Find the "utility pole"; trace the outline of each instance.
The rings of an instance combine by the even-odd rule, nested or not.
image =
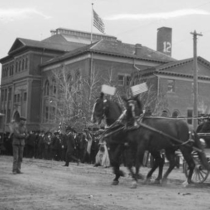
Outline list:
[[[193,91],[194,95],[194,99],[193,116],[193,129],[196,130],[197,126],[198,123],[196,118],[198,117],[198,104],[197,106],[198,98],[198,73],[197,68],[198,70],[197,65],[197,36],[202,36],[201,32],[199,35],[196,31],[190,33],[193,35],[193,53],[194,57],[193,61],[194,77],[193,76],[194,80]]]

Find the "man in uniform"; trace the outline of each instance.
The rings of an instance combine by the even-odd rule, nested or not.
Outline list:
[[[23,153],[25,144],[26,132],[26,128],[25,124],[26,120],[24,117],[20,117],[20,118],[19,122],[15,123],[13,133],[13,139],[12,143],[13,147],[13,168],[12,170],[13,174],[22,174],[21,169],[21,164],[23,157]]]

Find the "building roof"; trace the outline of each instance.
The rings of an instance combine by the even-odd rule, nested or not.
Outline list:
[[[151,67],[140,71],[133,74],[134,77],[140,75],[146,75],[144,76],[150,75],[155,73],[156,74],[161,74],[175,76],[179,77],[183,77],[192,78],[193,76],[192,74],[186,73],[185,74],[183,73],[171,71],[172,69],[172,68],[187,64],[187,63],[191,63],[193,62],[193,58],[190,58],[186,59],[169,62],[165,64],[160,65],[156,67]],[[204,64],[209,67],[210,67],[210,62],[203,58],[199,56],[198,55],[197,60],[200,62]],[[210,80],[210,76],[198,75],[198,78],[208,80]]]
[[[70,51],[76,49],[76,48],[84,46],[84,44],[79,43],[69,42],[64,39],[62,35],[54,35],[57,37],[52,37],[48,39],[41,41],[32,40],[28,39],[21,38],[17,38],[9,51],[8,55],[9,54],[10,54],[17,50],[21,49],[19,48],[28,47],[40,48],[62,51]],[[54,41],[57,40],[57,42]]]
[[[160,52],[158,52],[147,47],[141,45],[141,50],[138,51],[138,54],[135,53],[136,49],[135,45],[124,43],[120,41],[116,40],[112,41],[108,40],[101,40],[92,44],[84,46],[85,47],[78,48],[70,52],[66,53],[65,54],[52,59],[43,64],[42,66],[45,66],[59,62],[62,60],[70,59],[70,58],[81,55],[88,52],[92,52],[100,54],[129,58],[142,59],[140,60],[152,61],[156,62],[165,63],[173,61],[175,61],[175,59],[171,57]]]
[[[185,59],[172,62],[156,67],[156,70],[159,71],[165,71],[171,68],[176,67],[181,65],[185,65],[187,63],[193,62],[193,58],[187,58],[189,59]],[[199,56],[197,58],[198,62],[199,61],[210,67],[210,62],[203,58]]]

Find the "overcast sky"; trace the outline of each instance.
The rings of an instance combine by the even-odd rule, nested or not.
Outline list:
[[[16,1],[12,0],[0,0],[0,29],[1,35],[0,54],[0,58],[5,57],[14,42],[16,38],[24,38],[36,40],[41,40],[50,36],[50,30],[55,29],[60,27],[84,31],[91,31],[91,3],[94,3],[94,9],[104,21],[106,34],[115,36],[120,40],[126,43],[134,44],[138,43],[156,50],[157,29],[164,26],[172,28],[172,57],[179,59],[183,59],[193,57],[193,42],[191,33],[195,30],[204,35],[198,37],[198,55],[210,61],[210,0],[145,0],[55,0],[20,0]],[[93,27],[93,32],[100,33],[97,29]]]

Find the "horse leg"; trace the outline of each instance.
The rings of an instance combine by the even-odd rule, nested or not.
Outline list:
[[[169,175],[174,168],[176,164],[175,157],[175,151],[169,150],[165,150],[165,154],[167,159],[168,159],[169,163],[169,167],[165,173],[162,180],[163,183],[166,183],[168,175]]]
[[[155,183],[160,183],[161,179],[162,179],[162,175],[164,163],[164,157],[161,157],[160,152],[156,151],[158,152],[153,152],[155,151],[151,152],[151,153],[154,158],[154,163],[152,168],[148,173],[146,179],[146,183],[151,179],[152,175],[159,165],[159,169],[158,176],[155,180]]]
[[[111,158],[110,161],[111,159],[111,165],[113,168],[113,172],[115,175],[115,177],[112,183],[112,185],[117,185],[119,184],[119,180],[120,176],[124,176],[123,170],[122,172],[120,169],[120,156],[122,153],[122,146],[120,145],[118,145],[116,149],[115,148],[114,152],[112,147],[110,147]],[[113,153],[111,152],[112,150],[113,152]]]
[[[126,162],[127,164],[126,165],[128,169],[133,180],[131,187],[131,188],[135,188],[137,187],[137,183],[138,179],[137,173],[134,173],[133,168],[133,162],[134,158],[133,151],[130,147],[128,150],[127,148]],[[137,172],[137,169],[136,170]]]
[[[180,148],[181,151],[184,158],[188,165],[189,171],[188,177],[186,181],[185,183],[184,181],[183,185],[186,187],[187,185],[192,183],[191,178],[192,180],[193,171],[195,167],[195,164],[191,153],[191,149],[190,151],[189,149],[185,147],[186,148]]]
[[[132,188],[136,188],[137,187],[138,177],[139,179],[139,174],[140,166],[142,165],[144,156],[145,148],[144,149],[143,145],[140,144],[137,149],[136,153],[135,164],[136,171],[137,172],[133,173],[131,162],[128,166],[128,168],[132,176],[133,180],[132,184]],[[130,149],[130,158],[132,155],[132,151],[133,153],[134,149]]]

